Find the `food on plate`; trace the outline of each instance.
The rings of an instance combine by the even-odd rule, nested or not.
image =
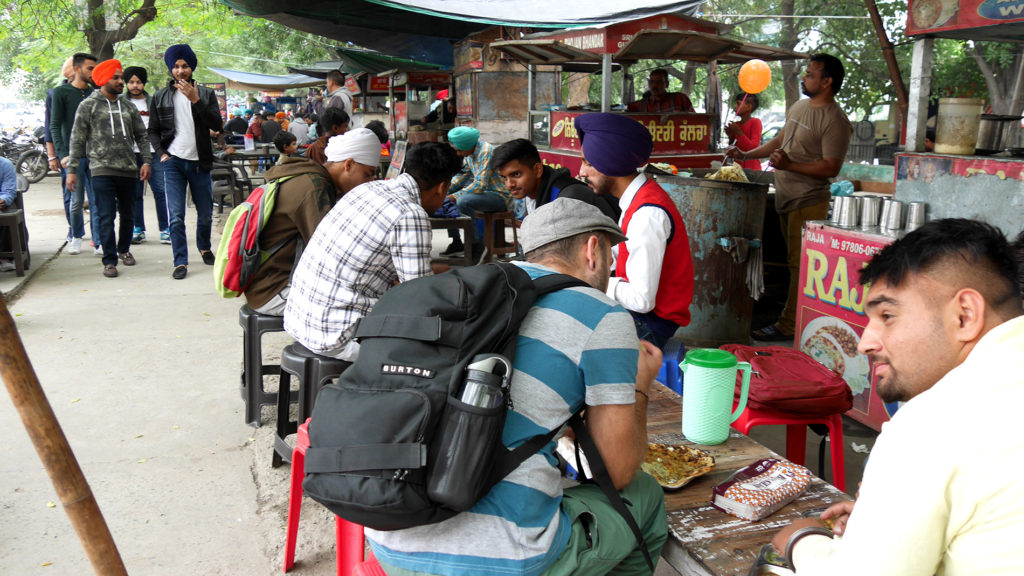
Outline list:
[[[741,165],[737,164],[732,164],[728,166],[724,166],[715,172],[705,176],[706,179],[725,181],[744,182],[749,182],[749,181],[745,174]]]
[[[941,0],[915,0],[912,12],[914,23],[921,28],[929,28],[935,25],[941,14],[942,10],[942,4]]]
[[[649,474],[664,488],[675,489],[683,486],[692,480],[709,472],[715,468],[715,459],[708,452],[682,445],[670,445],[653,443],[649,445],[646,460],[642,465],[642,469]]]
[[[800,350],[823,365],[843,376],[849,385],[853,394],[857,395],[870,387],[870,364],[866,356],[858,353],[859,337],[849,325],[833,317],[824,316],[812,320],[802,332]]]

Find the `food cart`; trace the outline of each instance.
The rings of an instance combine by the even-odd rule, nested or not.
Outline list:
[[[805,58],[803,54],[763,45],[745,42],[720,35],[725,27],[715,22],[672,14],[664,14],[587,28],[576,28],[531,35],[524,39],[496,42],[490,45],[525,64],[531,78],[540,66],[557,66],[566,71],[595,71],[602,75],[601,111],[611,111],[611,74],[614,65],[623,69],[624,98],[631,101],[629,68],[641,59],[672,59],[704,63],[708,65],[710,85],[717,86],[717,63],[742,63],[752,59],[776,60]],[[720,97],[717,90],[709,90],[710,108],[702,113],[628,114],[650,129],[655,142],[651,163],[666,162],[680,168],[709,167],[712,161],[723,159],[718,150],[721,118],[718,109]],[[529,138],[540,150],[545,163],[555,166],[566,166],[577,175],[582,158],[579,139],[573,124],[574,117],[587,111],[569,111],[557,103],[547,109],[537,107],[533,92],[528,90]]]
[[[925,202],[927,219],[962,217],[980,219],[1000,227],[1011,238],[1024,226],[1024,158],[1015,155],[1014,149],[987,156],[940,154],[923,151],[933,40],[937,37],[1024,43],[1024,13],[1019,10],[1021,3],[989,0],[909,0],[907,35],[915,37],[907,132],[907,151],[897,155],[893,199],[904,203]],[[905,229],[885,230],[876,226],[841,226],[824,222],[809,222],[804,230],[795,346],[842,372],[854,395],[854,406],[847,415],[878,431],[899,406],[885,403],[877,396],[877,382],[866,357],[855,352],[867,321],[863,308],[864,294],[855,274],[877,252],[906,233]]]
[[[443,141],[444,133],[441,131],[424,128],[419,120],[427,114],[434,94],[451,86],[452,74],[448,71],[402,71],[395,69],[376,74],[378,77],[387,78],[388,99],[392,104],[390,108],[390,132],[396,140],[407,140],[410,145],[421,142],[432,141]],[[419,98],[417,93],[427,91],[432,98],[426,99]],[[401,100],[396,101],[396,88],[403,91]]]

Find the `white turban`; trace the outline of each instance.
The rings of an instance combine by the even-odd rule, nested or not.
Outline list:
[[[358,128],[330,138],[325,150],[325,154],[328,162],[342,162],[351,158],[357,163],[369,166],[377,166],[380,160],[381,152],[381,142],[373,131],[366,128]]]

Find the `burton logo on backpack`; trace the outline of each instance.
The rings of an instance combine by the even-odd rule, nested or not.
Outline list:
[[[283,246],[297,237],[290,238],[264,251],[260,244],[260,236],[275,207],[277,193],[281,185],[292,177],[289,176],[268,182],[263,186],[257,187],[244,202],[232,209],[225,224],[217,252],[213,272],[217,292],[224,298],[238,297],[248,288],[260,266]]]

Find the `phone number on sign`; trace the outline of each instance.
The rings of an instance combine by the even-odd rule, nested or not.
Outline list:
[[[831,244],[831,248],[848,253],[862,255],[873,256],[881,251],[884,247],[868,245],[862,243],[849,240],[841,240],[833,238]]]

